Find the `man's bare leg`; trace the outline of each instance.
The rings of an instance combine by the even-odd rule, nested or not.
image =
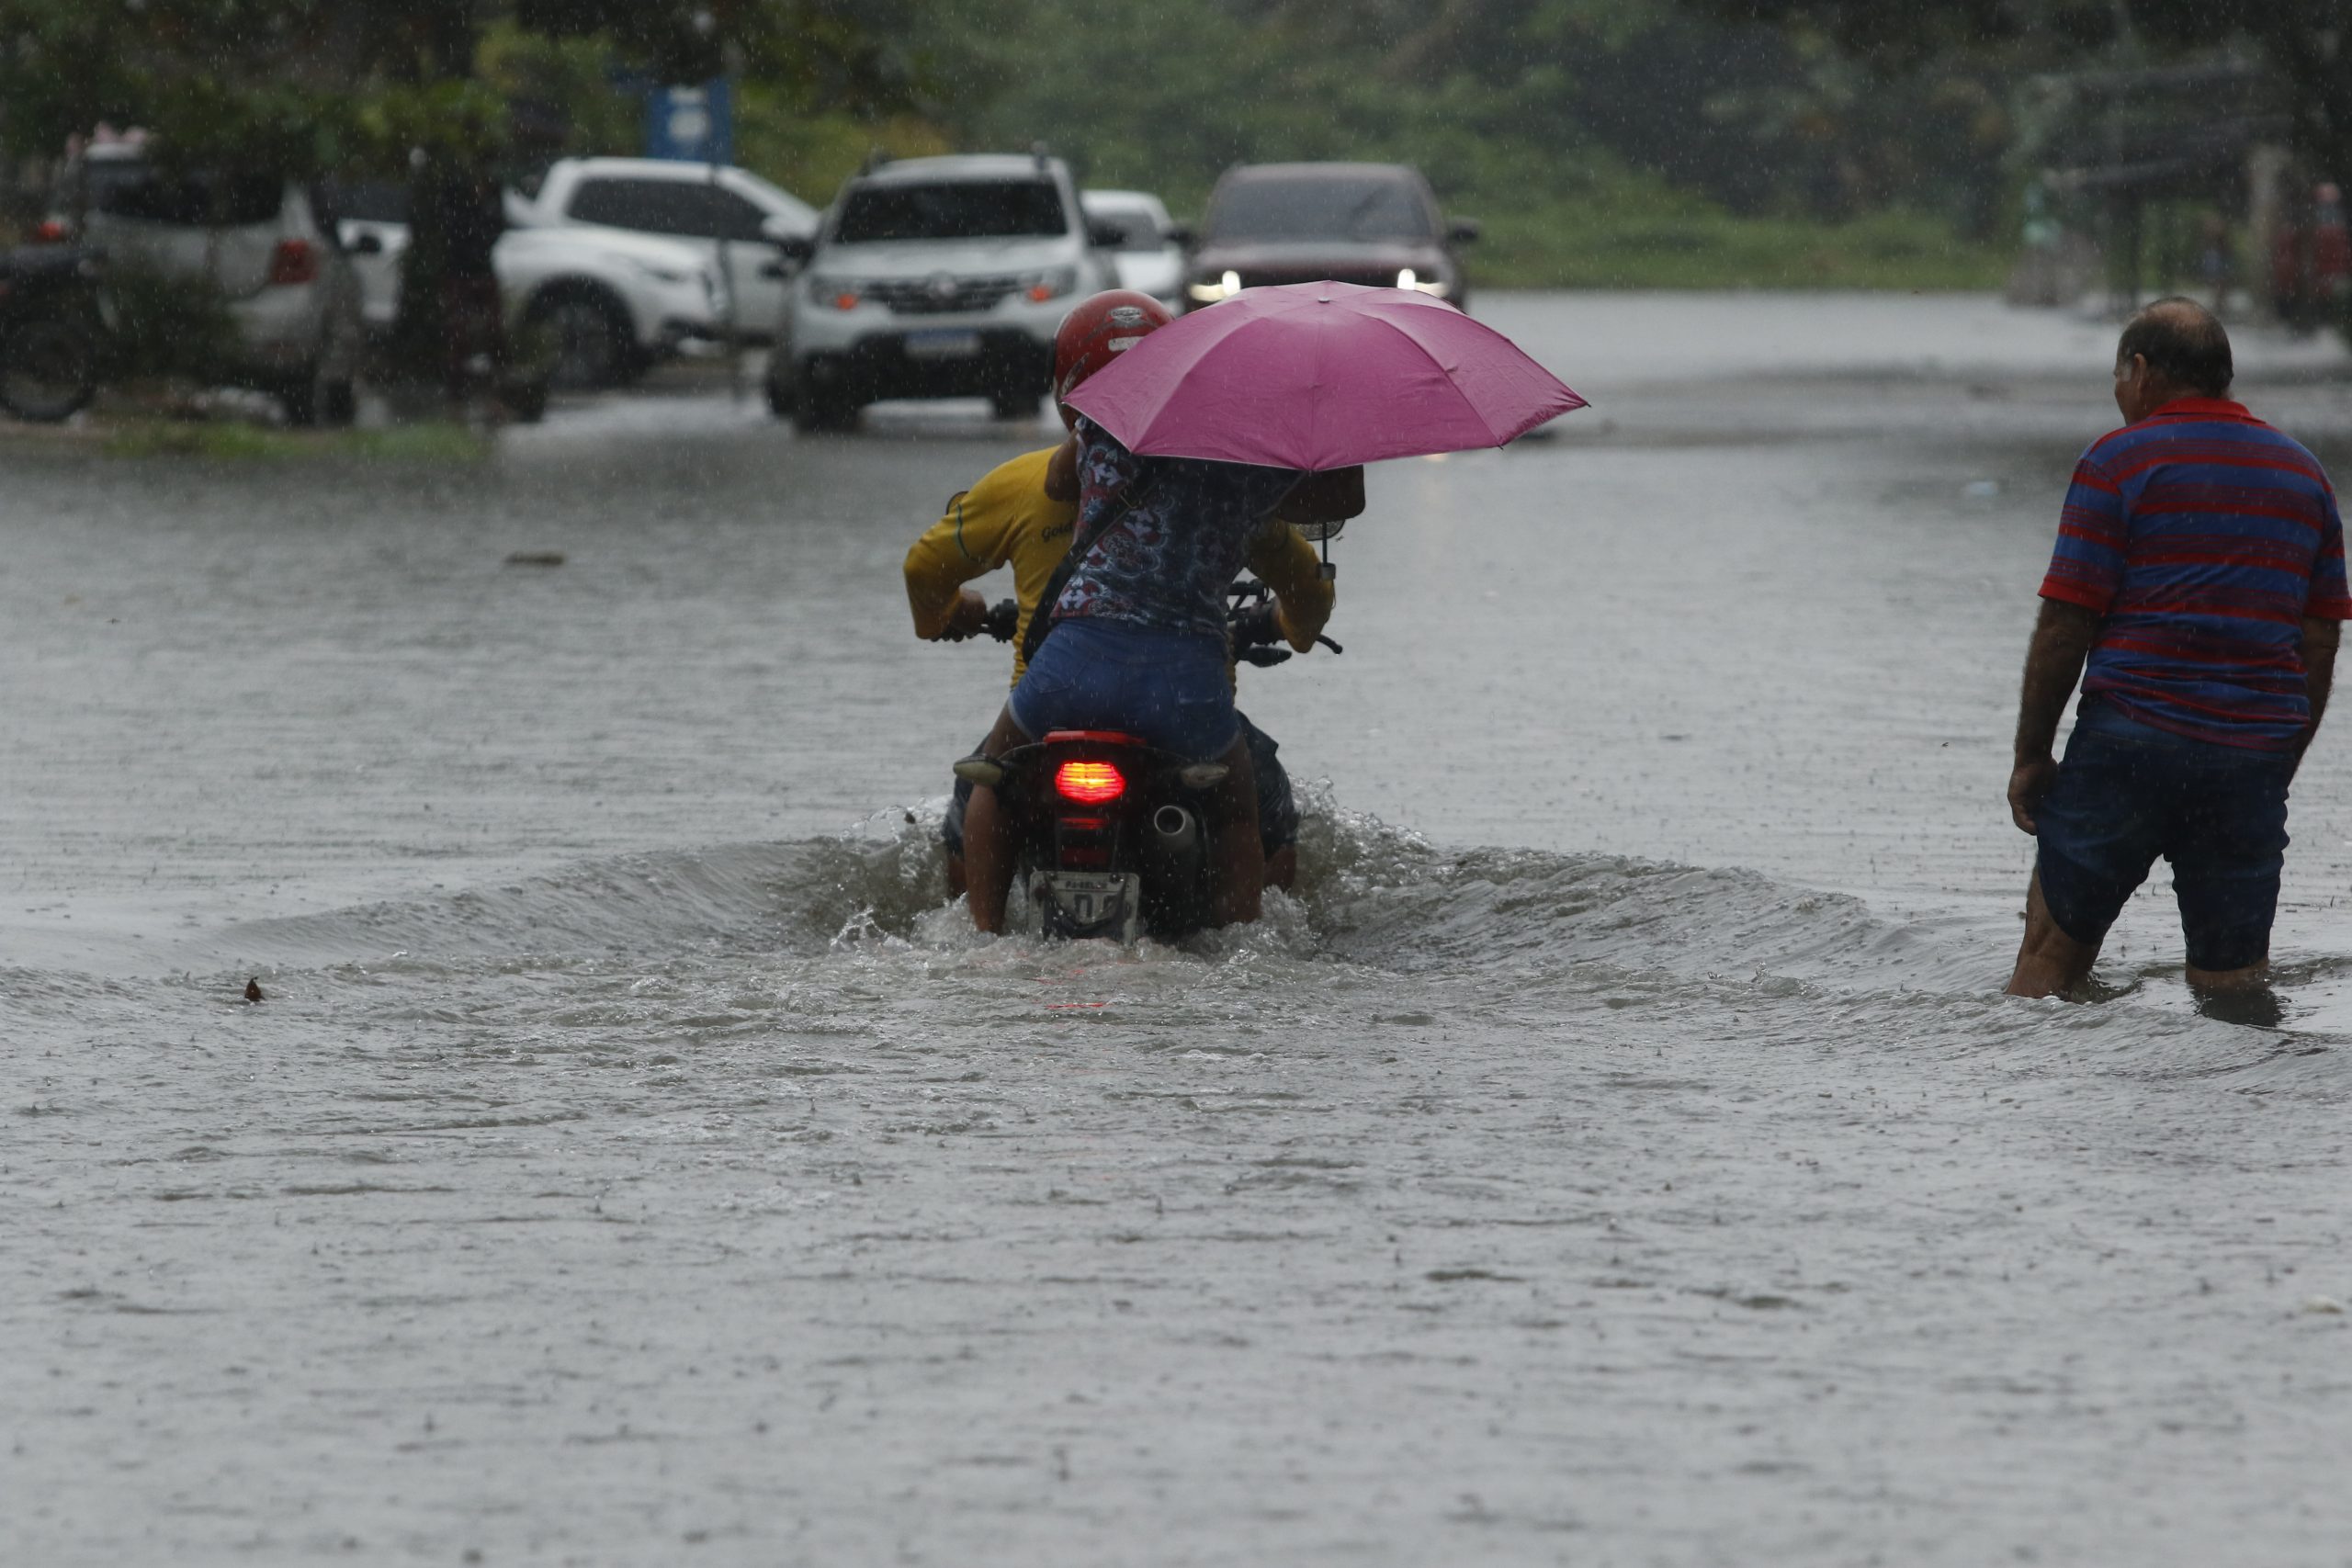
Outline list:
[[[2026,929],[2011,979],[2007,987],[2007,994],[2034,998],[2070,994],[2086,979],[2098,955],[2100,943],[2078,942],[2060,929],[2047,908],[2037,870],[2029,886]]]
[[[1215,917],[1219,925],[1253,922],[1260,918],[1268,868],[1258,827],[1254,770],[1245,740],[1238,737],[1220,760],[1229,769],[1226,779],[1218,785],[1214,799],[1217,826],[1214,836]]]
[[[2218,971],[2201,970],[2193,965],[2187,966],[2186,977],[2190,987],[2199,992],[2215,995],[2233,995],[2261,991],[2267,987],[2269,977],[2268,962],[2266,958],[2253,964],[2233,970]]]
[[[1279,888],[1287,892],[1295,886],[1297,869],[1297,852],[1295,844],[1286,844],[1265,857],[1264,886],[1269,888]]]
[[[1017,856],[1011,823],[992,785],[976,784],[967,809],[965,827],[965,867],[970,908],[976,929],[983,932],[1001,933]],[[1028,739],[1007,710],[1002,712],[981,748],[983,755],[999,757]]]

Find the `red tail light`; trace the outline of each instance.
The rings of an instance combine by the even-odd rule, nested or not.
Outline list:
[[[54,243],[66,242],[72,238],[71,227],[62,220],[54,218],[42,220],[33,231],[32,237],[35,243]]]
[[[1125,780],[1118,768],[1110,762],[1069,761],[1059,765],[1055,777],[1056,789],[1064,798],[1083,804],[1100,804],[1116,799],[1125,793]]]
[[[285,239],[277,242],[271,255],[267,281],[270,286],[285,286],[308,284],[317,279],[319,269],[316,253],[308,242],[300,239]]]

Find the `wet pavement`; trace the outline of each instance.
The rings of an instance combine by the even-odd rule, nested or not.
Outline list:
[[[2119,927],[2093,1009],[2000,999],[2030,851],[2001,806],[2018,661],[2071,458],[2106,427],[2110,325],[1964,298],[1487,297],[1480,308],[1596,403],[1509,452],[1387,465],[1336,549],[1345,653],[1245,674],[1244,700],[1310,795],[1306,885],[1257,931],[1141,953],[972,939],[946,900],[927,835],[955,756],[1002,697],[1005,650],[909,637],[897,561],[949,493],[1051,434],[956,407],[878,409],[857,435],[802,440],[702,378],[562,409],[481,462],[109,460],[73,443],[3,442],[7,748],[0,751],[0,1059],[6,1063],[0,1558],[11,1562],[2345,1562],[2346,1037],[2352,1032],[2352,777],[2333,728],[2298,784],[2279,938],[2284,1026],[2256,1030],[2195,1014],[2161,885]],[[2243,394],[2345,470],[2352,428],[2337,349],[2242,333]]]

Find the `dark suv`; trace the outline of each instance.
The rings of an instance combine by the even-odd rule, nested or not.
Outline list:
[[[1464,219],[1442,220],[1431,189],[1418,171],[1407,165],[1340,163],[1306,163],[1237,166],[1223,175],[1212,195],[1196,249],[1186,268],[1186,308],[1214,303],[1249,287],[1323,280],[1418,289],[1466,309],[1468,282],[1453,248],[1476,238],[1478,226]]]

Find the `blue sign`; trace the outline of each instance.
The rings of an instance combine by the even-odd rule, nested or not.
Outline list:
[[[645,144],[648,157],[687,162],[732,164],[731,85],[721,77],[697,85],[656,87],[648,92]]]

